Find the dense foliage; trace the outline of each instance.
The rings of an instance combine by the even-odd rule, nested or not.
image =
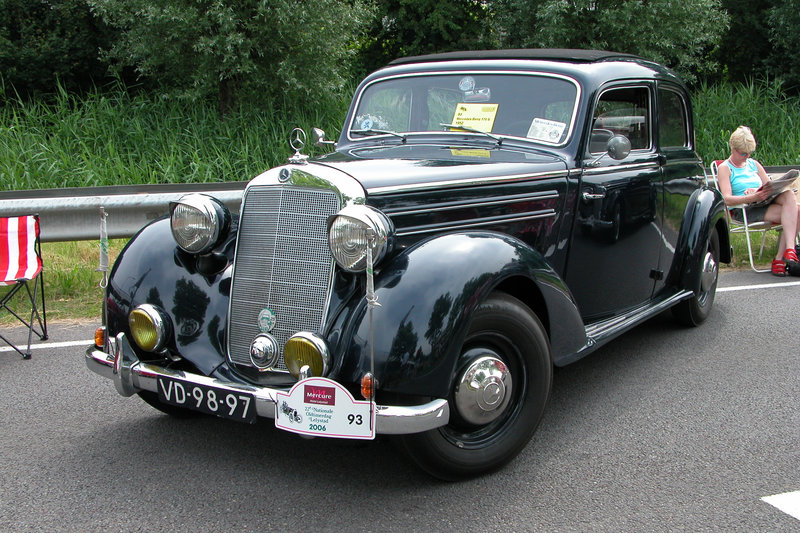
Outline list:
[[[781,80],[785,89],[800,92],[800,36],[794,31],[800,19],[797,3],[774,0],[696,0],[688,3],[669,0],[316,0],[309,2],[289,0],[0,0],[0,92],[6,96],[54,92],[57,84],[71,92],[104,84],[115,76],[166,96],[213,97],[226,111],[239,95],[295,93],[306,99],[338,92],[343,85],[399,56],[463,49],[542,46],[610,49],[638,54],[674,67],[689,80],[746,81],[751,78]]]
[[[141,75],[159,80],[163,86],[182,96],[201,97],[216,95],[223,115],[230,110],[240,91],[264,94],[294,93],[306,97],[317,97],[340,90],[349,79],[348,63],[354,54],[354,45],[370,19],[371,11],[364,1],[316,0],[312,3],[291,0],[88,0],[109,24],[119,29],[120,35],[106,57],[120,65],[134,65]]]
[[[695,0],[691,2],[677,2],[670,0],[495,0],[493,4],[499,24],[504,30],[503,45],[510,48],[532,48],[541,47],[605,49],[636,54],[670,66],[689,81],[716,68],[709,53],[721,39],[728,26],[728,15],[722,10],[719,0]]]
[[[100,61],[98,50],[110,44],[113,36],[101,21],[92,14],[85,0],[37,1],[25,0],[0,0],[0,71],[5,92],[13,93],[14,89],[22,94],[53,91],[57,80],[64,88],[73,91],[85,90],[104,78],[107,67]]]
[[[429,53],[490,48],[495,48],[497,44],[491,37],[491,3],[478,0],[377,0],[377,16],[373,19],[372,26],[362,45],[361,60],[362,73],[366,73],[382,66],[395,58]]]

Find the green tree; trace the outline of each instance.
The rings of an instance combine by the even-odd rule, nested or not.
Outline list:
[[[602,49],[636,54],[665,64],[675,69],[691,82],[698,74],[708,72],[717,67],[710,54],[728,28],[729,18],[718,0],[675,1],[671,0],[494,0],[492,4],[499,34],[504,47],[541,47]]]
[[[378,0],[378,9],[362,51],[362,62],[365,70],[371,71],[384,65],[395,58],[429,53],[486,48],[494,45],[490,42],[489,3],[478,0]]]
[[[771,74],[783,80],[785,89],[793,93],[800,91],[800,36],[797,32],[800,21],[800,3],[796,0],[790,0],[782,2],[776,2],[767,15],[767,20],[769,27],[769,39],[772,46],[767,62]],[[746,44],[749,45],[749,38]]]
[[[172,94],[184,97],[199,98],[214,95],[218,98],[221,113],[225,114],[243,92],[278,94],[292,94],[303,97],[321,97],[333,91],[339,91],[349,79],[348,66],[356,52],[354,45],[371,19],[372,10],[367,0],[315,0],[307,3],[294,0],[88,0],[106,21],[120,30],[120,38],[108,52],[108,59],[118,66],[133,65],[142,76],[156,79]]]
[[[722,0],[722,6],[730,16],[730,28],[723,36],[715,55],[723,66],[718,75],[710,78],[724,79],[735,81],[743,81],[764,76],[767,72],[769,62],[773,52],[773,47],[769,39],[770,28],[767,17],[776,0]]]
[[[88,89],[94,82],[103,79],[107,69],[98,57],[100,47],[107,45],[108,31],[92,14],[85,0],[0,0],[0,74],[7,93],[15,90],[22,94],[47,93],[55,92],[58,83],[67,90]]]

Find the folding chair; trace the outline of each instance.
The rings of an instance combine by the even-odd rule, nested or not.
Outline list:
[[[43,275],[43,265],[39,235],[39,221],[38,214],[14,217],[0,217],[0,286],[10,286],[7,292],[0,297],[0,311],[7,311],[28,328],[27,350],[23,351],[0,333],[0,338],[26,359],[31,357],[30,347],[32,335],[35,333],[41,340],[47,340],[47,330]],[[21,300],[26,293],[31,307],[30,316],[27,320],[21,316],[22,312],[18,313],[9,305],[18,293]],[[41,302],[41,311],[38,304],[39,297]]]
[[[726,212],[728,220],[730,233],[745,233],[750,265],[753,271],[758,272],[770,272],[772,268],[762,269],[755,268],[753,252],[751,241],[751,233],[762,233],[759,254],[760,259],[763,253],[767,232],[771,230],[782,232],[782,225],[764,221],[759,221],[749,222],[747,214],[747,206],[743,204],[735,206],[728,206]],[[719,189],[717,180],[718,168],[724,161],[722,160],[714,160],[711,165],[712,180],[715,187]],[[741,221],[731,216],[731,212],[738,209],[741,210]]]

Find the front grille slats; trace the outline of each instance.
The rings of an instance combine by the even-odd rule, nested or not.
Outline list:
[[[244,201],[237,245],[228,328],[229,360],[236,364],[250,366],[249,347],[254,337],[259,334],[258,315],[265,308],[272,310],[277,318],[275,327],[271,333],[282,347],[291,335],[303,330],[316,332],[323,329],[333,268],[333,260],[327,245],[326,220],[340,209],[339,197],[333,190],[285,185],[253,186],[248,189]],[[278,369],[286,369],[281,352]]]

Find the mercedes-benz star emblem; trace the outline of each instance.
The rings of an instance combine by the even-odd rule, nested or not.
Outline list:
[[[306,144],[306,136],[305,131],[298,127],[293,129],[290,135],[290,145],[296,152],[300,152],[304,148]]]

